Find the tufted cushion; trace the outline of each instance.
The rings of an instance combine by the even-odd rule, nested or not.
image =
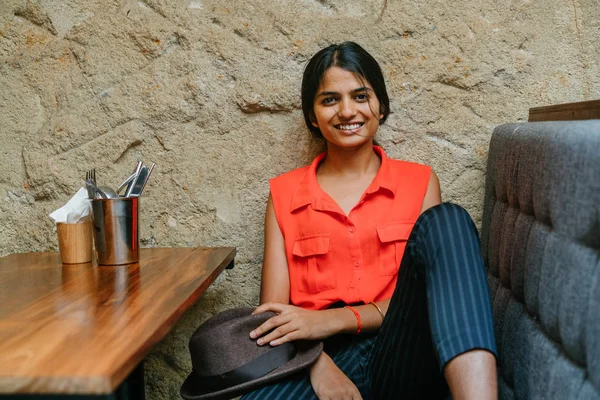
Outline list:
[[[600,399],[600,120],[583,121],[523,123],[502,125],[495,129],[490,143],[482,231],[482,252],[488,271],[499,354],[499,390],[502,399]]]

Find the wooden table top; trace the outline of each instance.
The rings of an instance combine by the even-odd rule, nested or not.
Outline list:
[[[15,254],[0,258],[0,393],[41,393],[102,394],[111,393],[142,360],[152,347],[165,336],[181,316],[200,296],[234,258],[236,250],[229,248],[155,248],[141,249],[140,263],[118,266],[98,266],[91,264],[62,265],[59,253],[37,253]]]

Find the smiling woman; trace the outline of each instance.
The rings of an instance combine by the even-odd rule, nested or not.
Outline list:
[[[496,398],[495,344],[489,296],[475,226],[465,210],[453,204],[441,204],[439,181],[429,166],[390,158],[373,141],[379,126],[389,116],[389,101],[381,69],[372,56],[356,43],[347,42],[320,50],[307,64],[302,82],[302,106],[306,124],[314,136],[325,140],[326,150],[309,165],[286,173],[271,180],[265,220],[265,248],[262,274],[260,306],[253,313],[272,312],[276,313],[247,334],[260,346],[276,347],[289,342],[324,339],[324,351],[308,371],[246,394],[242,399],[349,399],[444,398],[450,388],[454,398]]]

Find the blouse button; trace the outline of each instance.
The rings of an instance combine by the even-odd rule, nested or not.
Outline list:
[[[355,230],[354,227],[350,227],[349,230],[350,233],[354,233]]]
[[[358,267],[360,266],[360,262],[355,262],[355,266]]]

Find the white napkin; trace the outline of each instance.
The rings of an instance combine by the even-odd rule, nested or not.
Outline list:
[[[89,218],[90,212],[90,199],[89,201],[87,190],[82,187],[64,206],[56,210],[48,215],[57,223],[74,223],[83,222]]]

